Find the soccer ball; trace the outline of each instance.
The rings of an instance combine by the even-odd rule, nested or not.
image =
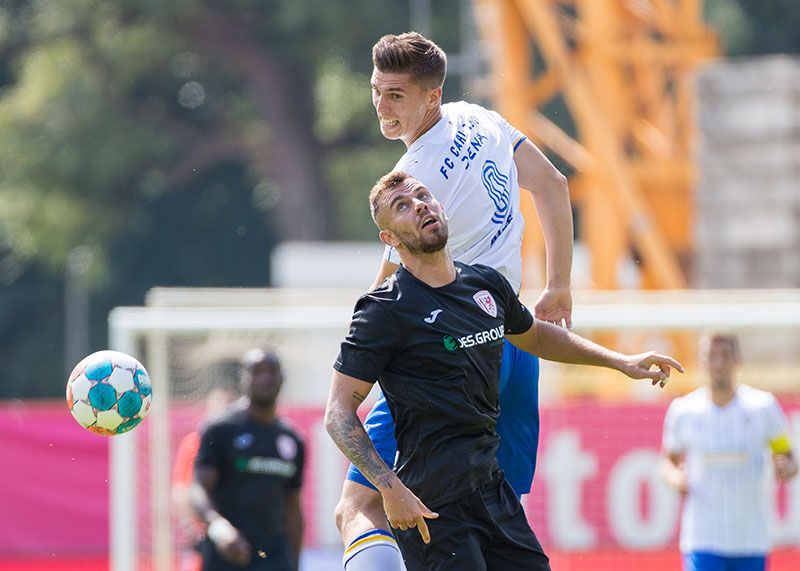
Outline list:
[[[137,426],[148,413],[152,397],[152,385],[147,372],[141,363],[133,357],[121,352],[106,350],[93,353],[86,357],[76,365],[69,377],[66,388],[67,403],[73,416],[80,425],[97,434],[109,436],[125,433]]]

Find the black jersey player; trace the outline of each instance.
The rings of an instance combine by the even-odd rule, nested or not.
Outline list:
[[[246,352],[243,360],[242,377],[245,400],[232,405],[224,415],[208,425],[203,432],[195,466],[195,482],[192,488],[192,502],[196,512],[208,525],[207,538],[200,546],[204,571],[297,571],[302,540],[303,522],[300,504],[300,493],[304,460],[304,445],[300,438],[276,416],[275,403],[283,381],[280,363],[275,353],[256,348]]]
[[[548,560],[529,525],[517,497],[497,467],[498,377],[504,338],[524,350],[550,360],[615,368],[633,378],[647,378],[663,387],[671,368],[683,369],[673,358],[651,352],[630,356],[611,351],[552,324],[536,320],[518,299],[511,285],[493,268],[454,263],[447,249],[447,220],[441,206],[423,184],[403,172],[393,172],[379,180],[370,195],[371,209],[382,240],[399,251],[404,264],[377,289],[358,299],[350,330],[337,358],[326,414],[326,427],[336,443],[380,492],[389,523],[394,528],[408,571],[447,569],[472,570],[550,569]],[[355,412],[376,381],[380,384],[395,420],[398,454],[392,470],[378,455]]]

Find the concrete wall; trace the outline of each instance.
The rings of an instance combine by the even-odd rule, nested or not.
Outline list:
[[[695,285],[702,288],[783,287],[800,287],[800,58],[778,55],[717,63],[702,71],[698,77],[699,146],[699,176],[697,192],[696,244],[697,250]]]

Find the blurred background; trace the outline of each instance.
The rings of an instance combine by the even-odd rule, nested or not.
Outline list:
[[[660,394],[608,374],[544,365],[542,377],[543,428],[539,470],[525,510],[558,569],[677,568],[678,499],[654,475],[663,417],[669,400],[698,386],[696,335],[705,326],[731,327],[743,335],[743,382],[778,393],[800,443],[800,25],[796,0],[261,0],[201,1],[0,0],[0,442],[0,570],[108,569],[110,548],[109,442],[76,426],[63,403],[66,375],[85,354],[122,342],[149,367],[162,408],[113,453],[137,454],[136,511],[125,516],[137,549],[136,569],[179,570],[181,536],[170,502],[171,466],[177,442],[203,418],[204,399],[213,387],[236,376],[235,362],[247,346],[269,342],[278,348],[288,370],[282,410],[308,439],[311,457],[304,494],[308,524],[304,569],[336,569],[340,552],[331,518],[345,464],[319,428],[332,363],[353,302],[375,275],[381,251],[367,208],[367,190],[406,150],[400,142],[382,139],[370,100],[371,47],[382,34],[417,30],[437,42],[450,56],[444,101],[466,99],[496,109],[527,134],[569,178],[575,223],[575,330],[629,352],[654,347],[676,353],[691,369]],[[774,491],[775,570],[800,567],[800,488],[797,482]],[[544,251],[531,202],[525,204],[525,299],[533,301],[542,287]],[[207,331],[182,331],[183,309],[207,323]],[[290,332],[275,311],[296,311],[298,324]]]

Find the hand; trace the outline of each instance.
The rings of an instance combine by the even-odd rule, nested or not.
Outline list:
[[[232,564],[243,567],[249,564],[252,554],[252,549],[247,541],[238,530],[224,518],[218,517],[209,524],[207,535],[223,558]]]
[[[788,481],[796,475],[798,468],[793,456],[789,454],[777,454],[773,456],[773,466],[776,479],[780,482],[784,482]]]
[[[657,383],[663,388],[666,384],[670,376],[671,368],[674,368],[683,374],[684,367],[677,361],[671,357],[659,354],[652,351],[636,355],[625,356],[618,369],[633,379],[650,379],[654,387]],[[650,370],[655,366],[656,370]]]
[[[535,317],[541,320],[549,322],[558,326],[572,327],[571,315],[572,313],[572,301],[570,289],[568,288],[546,288],[539,297],[534,307]]]
[[[683,498],[689,493],[689,487],[688,476],[685,468],[676,468],[669,477],[668,482]]]
[[[438,519],[438,514],[428,509],[423,502],[398,480],[393,487],[382,493],[384,508],[390,526],[395,529],[406,530],[417,527],[424,543],[430,543],[430,534],[425,519]]]

